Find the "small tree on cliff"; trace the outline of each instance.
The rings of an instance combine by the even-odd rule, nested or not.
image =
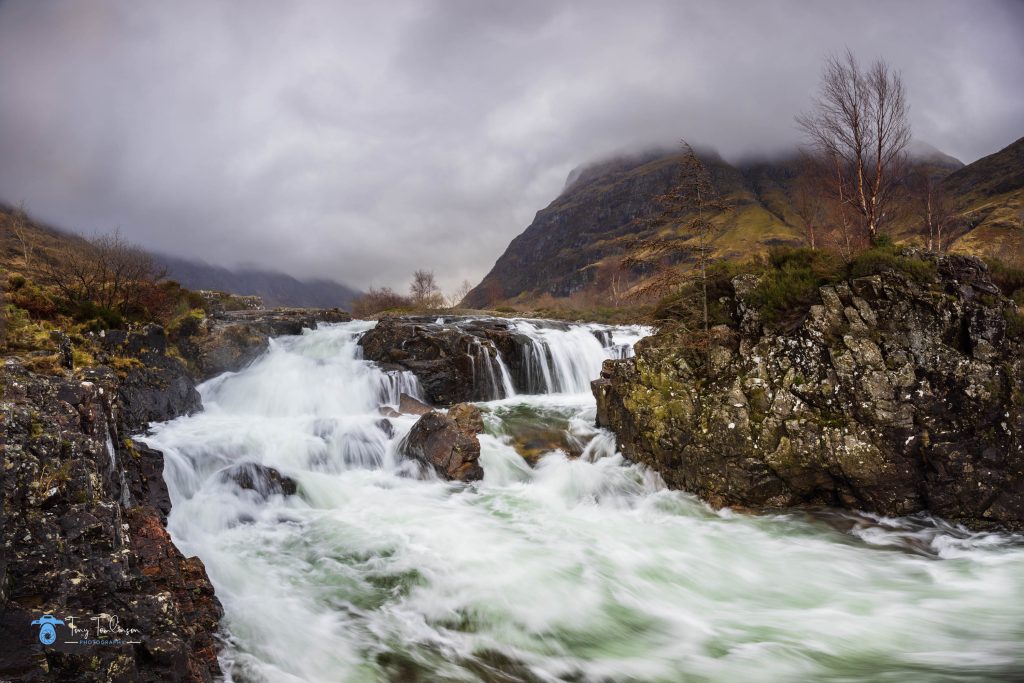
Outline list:
[[[841,56],[834,55],[826,61],[819,93],[811,111],[797,117],[797,123],[816,152],[824,159],[837,165],[835,178],[843,186],[832,191],[857,212],[866,239],[872,244],[877,242],[880,229],[891,215],[891,204],[905,162],[905,150],[911,138],[905,89],[900,75],[880,59],[864,70],[850,50]]]
[[[674,226],[681,227],[681,235],[658,236],[651,238],[631,237],[624,241],[628,253],[623,260],[624,265],[634,271],[652,273],[651,277],[633,291],[632,295],[637,298],[652,295],[665,296],[679,291],[688,285],[692,285],[696,294],[696,302],[702,329],[706,332],[710,329],[710,316],[708,295],[708,273],[713,261],[713,241],[720,229],[720,223],[715,220],[731,208],[713,185],[711,174],[685,139],[681,142],[682,160],[678,179],[666,192],[657,198],[662,212],[648,223],[657,230]]]
[[[11,213],[10,220],[11,228],[21,247],[23,258],[25,268],[30,268],[35,245],[29,226],[29,221],[24,206],[23,202]]]

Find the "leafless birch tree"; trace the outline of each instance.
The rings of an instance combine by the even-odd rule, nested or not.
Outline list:
[[[831,56],[826,63],[819,92],[811,111],[797,117],[797,122],[814,150],[826,159],[833,160],[839,167],[842,201],[855,210],[866,239],[873,244],[891,213],[890,206],[905,160],[905,150],[911,137],[905,88],[901,76],[880,59],[864,70],[851,51],[847,50],[844,54]]]

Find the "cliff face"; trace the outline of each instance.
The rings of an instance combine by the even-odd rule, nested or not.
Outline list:
[[[598,423],[615,431],[621,449],[629,458],[653,467],[672,486],[694,492],[715,505],[777,507],[807,504],[858,508],[894,516],[926,511],[976,527],[995,525],[1024,529],[1024,324],[1015,304],[999,294],[981,260],[951,255],[937,260],[935,282],[920,284],[895,271],[851,280],[820,288],[820,300],[793,332],[768,331],[748,302],[756,281],[745,275],[733,280],[733,295],[728,301],[735,325],[722,329],[704,356],[687,353],[682,333],[665,331],[641,341],[634,359],[607,362],[593,389],[598,402]]]
[[[214,637],[222,612],[200,559],[183,557],[162,525],[171,506],[162,477],[163,455],[129,439],[150,420],[165,420],[201,408],[199,396],[181,363],[166,355],[166,342],[161,327],[151,326],[138,333],[111,332],[104,338],[105,362],[117,358],[118,371],[104,365],[73,374],[43,375],[29,371],[15,358],[3,365],[3,465],[0,471],[0,599],[2,603],[0,677],[5,680],[149,681],[210,681],[219,674]],[[65,623],[56,626],[54,643],[45,645],[40,640],[42,625],[31,625],[48,612]]]

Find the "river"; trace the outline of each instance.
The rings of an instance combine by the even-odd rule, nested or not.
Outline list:
[[[588,389],[604,358],[629,355],[643,328],[516,321],[517,330],[535,341],[529,393],[514,395],[499,358],[493,371],[496,400],[481,402],[487,429],[480,439],[484,481],[466,485],[425,476],[395,450],[416,417],[391,418],[391,437],[378,409],[418,390],[412,374],[385,372],[361,358],[357,338],[374,323],[355,321],[272,341],[270,351],[248,368],[201,385],[205,412],[157,425],[144,441],[165,453],[165,475],[173,502],[168,529],[182,552],[201,557],[226,611],[222,664],[230,681],[938,681],[1024,680],[1024,543],[1019,535],[974,534],[928,517],[893,519],[831,511],[762,515],[713,510],[685,492],[667,490],[656,475],[616,454],[614,436],[594,427],[595,403]],[[298,483],[299,495],[264,497],[235,485],[221,473],[243,461],[272,466]]]

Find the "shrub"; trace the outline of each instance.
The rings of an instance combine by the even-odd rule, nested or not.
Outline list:
[[[378,313],[389,310],[409,309],[413,307],[413,303],[410,297],[403,296],[386,287],[372,288],[365,294],[355,299],[352,306],[353,317],[362,318]]]
[[[53,299],[49,293],[31,281],[21,276],[12,276],[8,281],[9,292],[8,297],[10,303],[28,312],[35,319],[49,319],[54,317],[58,311]]]
[[[760,313],[763,321],[770,324],[791,325],[801,320],[812,306],[820,301],[818,291],[821,286],[832,283],[842,278],[844,274],[842,264],[834,254],[822,250],[774,248],[769,252],[767,267],[760,282],[752,294],[750,302]]]
[[[937,276],[937,270],[934,262],[911,256],[905,256],[897,252],[895,248],[891,243],[883,243],[856,255],[850,264],[850,276],[854,278],[880,274],[893,271],[902,274],[919,283],[924,284],[934,282]]]
[[[1021,302],[1018,298],[1024,299],[1024,269],[1010,266],[997,259],[988,259],[987,263],[991,279],[1002,291],[1005,295],[1011,297],[1020,304]]]
[[[1006,324],[1006,336],[1011,339],[1016,340],[1020,340],[1024,339],[1024,315],[1018,310],[1008,306],[1003,309],[1004,317]]]
[[[124,320],[118,312],[108,308],[100,306],[90,301],[83,301],[74,306],[72,314],[76,321],[83,323],[86,331],[95,332],[108,329],[116,329],[124,327]]]
[[[166,330],[169,337],[173,340],[177,340],[193,336],[198,332],[205,315],[204,310],[196,308],[188,310],[175,316],[167,325]]]

